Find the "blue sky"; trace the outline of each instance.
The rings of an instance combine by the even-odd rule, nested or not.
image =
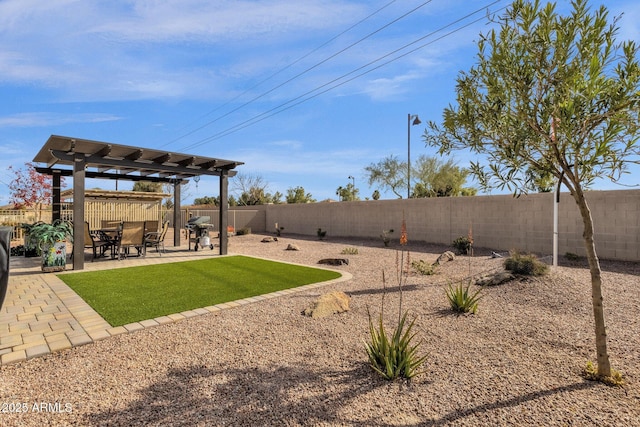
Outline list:
[[[508,6],[508,1],[434,0],[430,1],[352,0],[266,0],[262,1],[158,0],[137,1],[49,0],[0,0],[0,175],[0,206],[8,203],[9,166],[20,167],[32,159],[51,134],[61,135],[243,161],[239,173],[262,177],[271,193],[301,185],[317,199],[336,198],[336,189],[349,183],[352,175],[362,198],[376,190],[367,185],[363,168],[391,154],[407,159],[407,114],[418,114],[423,122],[440,119],[443,108],[454,100],[455,77],[473,64],[478,33],[488,31],[486,13]],[[640,40],[640,4],[635,0],[606,0],[611,16],[622,14],[619,39]],[[197,185],[190,183],[186,203],[204,195],[217,195],[217,179],[204,177]],[[425,147],[421,139],[424,125],[411,128],[411,156],[435,155],[434,149]],[[113,189],[114,182],[90,180],[86,188]],[[460,153],[455,159],[463,167],[470,160]],[[625,183],[638,184],[637,173],[627,177]],[[601,182],[597,189],[622,188]],[[558,1],[559,8],[567,9],[569,1]],[[125,181],[118,188],[130,189],[132,184]],[[591,1],[593,8],[604,2]]]

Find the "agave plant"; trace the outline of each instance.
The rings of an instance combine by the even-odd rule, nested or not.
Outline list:
[[[409,379],[422,372],[418,370],[425,361],[428,355],[419,356],[417,352],[420,343],[413,343],[416,334],[412,332],[415,319],[405,328],[407,316],[407,312],[402,316],[392,336],[388,337],[383,324],[383,315],[381,311],[378,323],[378,329],[376,329],[368,309],[369,326],[371,338],[371,342],[365,343],[366,349],[371,367],[386,379],[391,380],[399,378],[405,378]]]
[[[470,285],[464,286],[460,283],[455,289],[451,283],[446,290],[446,293],[451,307],[454,311],[462,313],[470,312],[474,315],[477,310],[478,302],[482,297],[480,294],[483,289],[480,289],[475,292],[470,292]]]

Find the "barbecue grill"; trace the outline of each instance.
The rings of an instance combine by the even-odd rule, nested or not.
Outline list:
[[[213,230],[214,225],[209,223],[211,218],[208,216],[199,216],[197,217],[191,217],[185,226],[188,233],[189,250],[191,250],[191,243],[194,242],[194,250],[197,251],[199,247],[210,247],[212,250],[214,246],[211,242],[209,235],[209,230]],[[194,237],[191,237],[193,233]]]

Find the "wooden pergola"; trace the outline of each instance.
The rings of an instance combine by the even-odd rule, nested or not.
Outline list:
[[[60,218],[61,210],[61,176],[73,176],[73,218],[84,218],[85,178],[91,178],[168,183],[174,185],[174,246],[180,246],[180,186],[189,180],[204,175],[219,176],[220,214],[219,218],[220,240],[220,255],[227,254],[228,244],[227,228],[228,222],[228,178],[236,175],[235,168],[244,162],[156,150],[63,136],[51,135],[45,144],[34,158],[33,162],[46,164],[46,167],[36,167],[37,172],[53,176],[53,219]],[[73,245],[73,270],[84,270],[84,245]],[[74,220],[73,228],[74,236],[84,236],[83,221]],[[56,166],[71,166],[71,168],[60,168]]]

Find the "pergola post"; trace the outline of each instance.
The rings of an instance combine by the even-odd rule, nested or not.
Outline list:
[[[73,165],[73,234],[74,238],[73,251],[73,270],[84,270],[84,219],[85,185],[85,170],[86,162],[85,155],[81,153],[75,153],[73,157],[74,164]]]
[[[179,180],[174,183],[174,204],[173,217],[174,239],[174,246],[179,248],[181,241],[180,229],[181,225],[181,207],[180,203],[181,195],[181,185]]]
[[[219,227],[220,232],[219,236],[220,240],[220,255],[226,255],[228,251],[228,234],[227,230],[228,222],[228,172],[226,171],[220,174],[219,188],[220,204]]]
[[[61,219],[61,170],[53,170],[52,181],[52,221],[59,220]]]

